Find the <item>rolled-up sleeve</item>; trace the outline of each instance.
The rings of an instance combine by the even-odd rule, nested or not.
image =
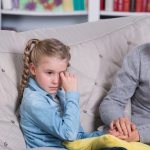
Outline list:
[[[138,131],[140,136],[140,142],[150,144],[150,124],[146,124],[146,125],[137,126]]]

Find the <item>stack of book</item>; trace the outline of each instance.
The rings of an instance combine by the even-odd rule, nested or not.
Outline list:
[[[150,12],[150,0],[101,0],[100,3],[100,10],[111,11],[129,12]]]
[[[87,0],[2,0],[2,8],[5,9],[16,9],[36,11],[79,11],[86,10],[87,8]]]

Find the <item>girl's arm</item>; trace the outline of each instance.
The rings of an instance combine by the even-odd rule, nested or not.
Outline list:
[[[105,132],[103,131],[95,131],[93,132],[88,133],[82,132],[78,133],[77,139],[81,139],[95,137],[100,136],[105,134]]]
[[[51,106],[53,105],[47,103],[47,100],[40,95],[31,95],[31,97],[28,96],[24,105],[22,105],[21,112],[23,112],[24,117],[28,118],[31,123],[36,126],[40,129],[44,131],[45,131],[45,133],[52,135],[62,140],[64,140],[71,141],[76,139],[79,127],[80,122],[79,103],[79,93],[77,92],[67,92],[66,95],[66,102],[65,109],[62,114],[62,111],[55,107],[57,106]]]

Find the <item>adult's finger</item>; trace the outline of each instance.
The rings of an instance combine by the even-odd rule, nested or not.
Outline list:
[[[110,124],[110,130],[113,130],[114,128],[114,121],[115,123],[114,119]]]
[[[127,125],[124,118],[120,118],[119,121],[120,121],[120,125],[124,135],[128,135],[128,132]]]
[[[123,134],[122,125],[121,127],[120,119],[116,120],[116,121],[115,125],[118,131],[122,134]]]
[[[131,127],[132,131],[136,130],[136,125],[133,123],[131,123]]]

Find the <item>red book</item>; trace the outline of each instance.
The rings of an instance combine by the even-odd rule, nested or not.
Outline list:
[[[105,8],[104,4],[104,0],[100,0],[100,10],[104,10]]]
[[[118,11],[123,11],[124,4],[124,0],[118,0]]]
[[[123,6],[123,11],[128,12],[130,11],[130,0],[124,0],[123,3],[124,3]]]
[[[114,6],[113,10],[114,8],[114,11],[118,11],[119,0],[114,0],[113,8]]]
[[[136,0],[136,4],[135,11],[138,12],[142,12],[142,0]]]
[[[147,12],[150,12],[150,0],[147,0]]]
[[[135,12],[135,7],[136,3],[135,5],[136,1],[137,0],[130,0],[130,10],[131,12]]]
[[[146,12],[147,10],[147,0],[142,0],[142,12]]]

